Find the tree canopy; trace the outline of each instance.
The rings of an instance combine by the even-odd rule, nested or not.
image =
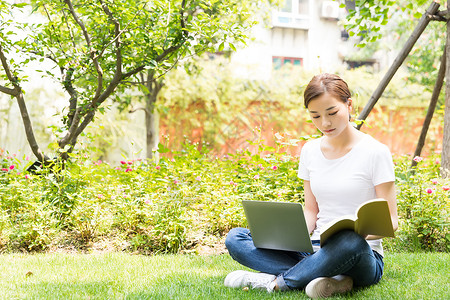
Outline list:
[[[29,62],[35,60],[43,65],[41,71],[61,84],[69,98],[63,117],[64,126],[59,130],[58,144],[64,155],[71,152],[79,136],[93,119],[96,112],[104,110],[103,103],[142,70],[151,70],[158,76],[162,76],[180,61],[207,51],[214,52],[227,48],[235,50],[234,42],[245,42],[246,32],[255,22],[255,11],[261,10],[264,4],[275,1],[211,0],[207,1],[193,0],[101,0],[97,1],[71,0],[56,1],[48,0],[34,0],[29,3],[11,3],[5,0],[0,0],[0,58],[2,65],[0,69],[0,91],[17,99],[20,108],[28,140],[35,155],[41,160],[46,159],[33,135],[32,123],[28,115],[22,83],[27,78],[23,70]],[[47,19],[41,23],[18,24],[14,19],[14,11],[28,9],[30,13],[42,15]],[[17,52],[23,59],[17,59]],[[51,64],[51,68],[43,67]]]

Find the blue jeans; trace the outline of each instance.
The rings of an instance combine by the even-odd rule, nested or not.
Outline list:
[[[376,284],[381,279],[384,265],[382,256],[371,249],[365,239],[351,231],[342,231],[331,237],[324,246],[314,253],[296,252],[255,248],[249,229],[245,228],[234,228],[227,234],[225,244],[232,258],[241,264],[252,269],[277,276],[276,280],[279,290],[303,289],[309,282],[318,277],[330,277],[341,274],[352,277],[355,286],[365,286]]]

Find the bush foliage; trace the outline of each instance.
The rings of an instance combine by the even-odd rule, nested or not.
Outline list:
[[[1,156],[0,187],[1,204],[0,229],[0,247],[3,252],[20,251],[53,251],[59,249],[88,250],[99,244],[104,243],[117,250],[137,251],[143,253],[194,251],[197,246],[212,246],[220,242],[231,227],[246,225],[241,204],[242,199],[303,202],[302,182],[296,177],[298,158],[286,154],[285,149],[298,141],[277,133],[277,147],[269,147],[259,140],[253,153],[247,150],[221,157],[212,156],[207,150],[199,151],[199,145],[186,143],[181,151],[170,154],[174,158],[164,157],[157,162],[142,160],[123,160],[115,165],[97,160],[92,160],[84,153],[75,154],[65,168],[36,170],[39,175],[24,171],[29,162],[8,154]],[[387,239],[387,249],[411,251],[421,250],[450,251],[449,214],[450,209],[449,192],[450,182],[438,178],[440,164],[434,156],[422,158],[417,167],[410,171],[410,157],[403,156],[395,158],[397,182],[400,228],[395,239]],[[160,152],[168,151],[160,144]]]

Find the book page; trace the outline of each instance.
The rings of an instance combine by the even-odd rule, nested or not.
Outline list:
[[[355,222],[354,217],[350,216],[345,216],[341,218],[340,218],[329,223],[323,226],[322,232],[320,236],[320,241],[321,245],[330,237],[340,231],[345,230],[350,230],[355,231]]]

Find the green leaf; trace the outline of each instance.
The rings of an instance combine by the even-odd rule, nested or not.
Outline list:
[[[170,149],[169,149],[165,146],[163,144],[159,143],[158,146],[158,152],[161,153],[166,153],[170,151]]]
[[[28,5],[28,3],[16,3],[11,6],[14,6],[20,8],[22,8]]]
[[[218,50],[218,52],[222,52],[224,48],[224,42],[223,42],[219,45]]]

